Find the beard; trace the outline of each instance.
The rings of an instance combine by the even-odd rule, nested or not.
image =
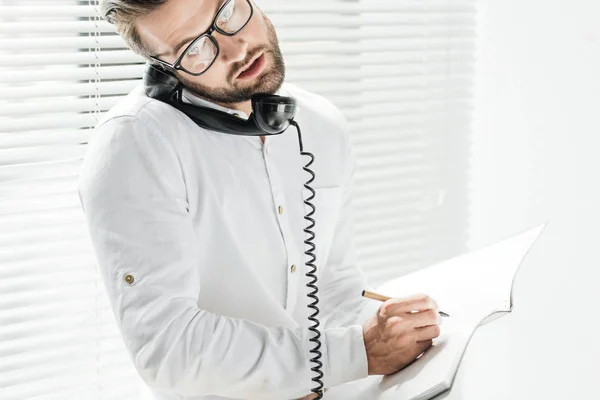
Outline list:
[[[185,73],[177,73],[178,78],[189,91],[197,96],[218,104],[233,104],[245,102],[251,100],[253,95],[257,93],[273,94],[279,90],[282,85],[285,78],[285,64],[283,59],[274,27],[269,19],[263,14],[264,19],[268,30],[268,47],[263,46],[256,49],[249,53],[246,60],[235,65],[232,69],[233,72],[228,76],[228,80],[233,80],[234,74],[250,60],[259,53],[263,52],[266,60],[270,54],[272,63],[270,70],[263,71],[254,81],[251,85],[243,87],[238,87],[234,84],[227,88],[212,88],[189,80],[185,77]]]

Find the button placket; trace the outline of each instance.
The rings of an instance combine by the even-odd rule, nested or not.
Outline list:
[[[286,309],[289,310],[295,307],[297,300],[299,278],[300,276],[298,268],[298,264],[295,253],[290,247],[293,243],[293,236],[290,232],[289,222],[285,211],[286,207],[285,197],[283,192],[278,189],[283,187],[280,183],[279,174],[276,170],[271,169],[268,155],[270,146],[263,146],[263,154],[266,168],[271,189],[271,193],[273,201],[273,207],[284,244],[286,253],[287,273],[288,278],[287,283]]]
[[[285,238],[286,250],[289,255],[289,263],[287,267],[287,271],[288,277],[286,309],[291,311],[296,305],[298,300],[297,298],[302,281],[300,271],[301,263],[303,259],[301,252],[298,251],[294,241],[295,236],[292,233],[289,217],[291,215],[285,210],[289,208],[283,192],[276,191],[275,196],[279,205],[276,210],[282,233]],[[273,171],[273,182],[280,181],[279,176],[279,172]]]
[[[290,265],[289,262],[290,254],[286,237],[284,230],[282,226],[281,221],[279,210],[281,203],[279,203],[280,199],[280,195],[276,183],[276,172],[271,170],[270,164],[267,155],[268,151],[268,147],[263,143],[262,152],[268,179],[271,190],[271,197],[273,202],[273,206],[275,210],[276,218],[277,222],[284,245],[285,250],[286,254],[286,264]],[[288,293],[289,291],[289,281],[288,283]]]
[[[270,167],[268,159],[266,153],[266,148],[267,147],[263,146],[263,157],[271,190],[271,195],[273,203],[277,218],[278,226],[283,239],[286,250],[286,254],[288,249],[287,246],[285,235],[282,228],[278,212],[279,203],[280,197],[278,187],[275,183],[277,181],[276,177],[276,172],[272,171]]]

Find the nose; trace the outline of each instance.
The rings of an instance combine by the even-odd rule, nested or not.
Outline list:
[[[220,56],[223,62],[227,64],[232,64],[238,62],[242,62],[246,58],[248,51],[248,42],[244,40],[241,35],[231,36],[227,36],[219,34],[217,40],[220,50]]]

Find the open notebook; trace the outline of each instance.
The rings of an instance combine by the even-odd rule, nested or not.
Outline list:
[[[327,393],[327,398],[361,399],[427,400],[450,388],[467,345],[477,327],[511,311],[513,306],[512,299],[512,284],[517,271],[525,256],[545,227],[545,224],[492,245],[401,277],[387,283],[376,289],[378,293],[393,297],[400,297],[420,292],[428,294],[437,301],[441,310],[451,315],[442,319],[440,336],[434,340],[434,345],[412,363],[394,375],[384,376],[373,376],[330,389]]]

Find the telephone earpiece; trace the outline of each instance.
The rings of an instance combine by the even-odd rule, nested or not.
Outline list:
[[[148,96],[167,103],[183,112],[198,125],[204,128],[218,131],[229,134],[251,136],[276,135],[285,132],[295,117],[296,107],[296,102],[294,98],[269,94],[255,94],[252,98],[252,112],[247,121],[229,114],[212,108],[194,105],[182,102],[182,95],[183,85],[173,74],[150,63],[147,63],[144,75],[144,85],[145,91]]]

